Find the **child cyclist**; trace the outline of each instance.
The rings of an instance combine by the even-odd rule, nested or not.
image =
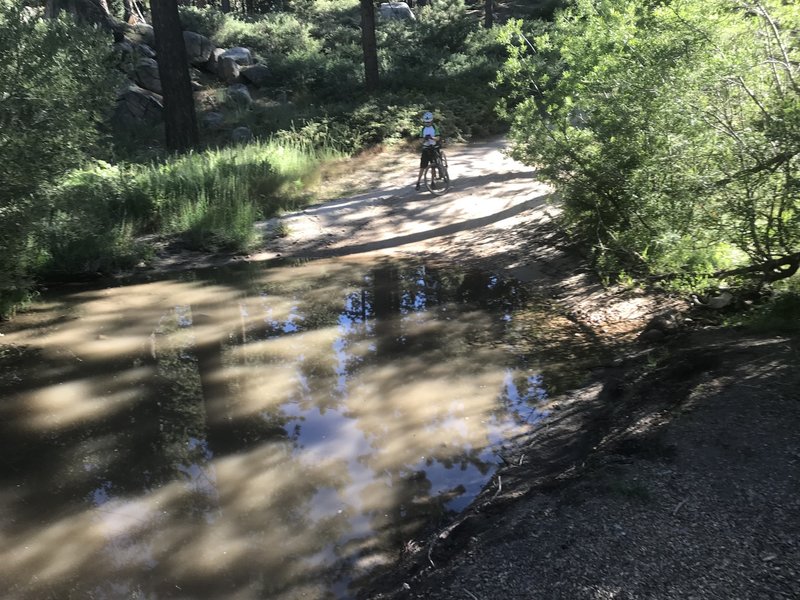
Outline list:
[[[420,139],[422,139],[422,149],[418,179],[416,183],[415,190],[420,190],[420,184],[425,167],[431,162],[435,160],[435,153],[438,146],[440,134],[438,128],[434,124],[433,114],[427,110],[423,115],[422,120],[423,125],[420,132]]]

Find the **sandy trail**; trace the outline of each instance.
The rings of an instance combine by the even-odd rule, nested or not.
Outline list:
[[[452,186],[446,194],[436,198],[424,189],[418,192],[414,190],[418,161],[417,155],[405,153],[398,156],[377,155],[365,160],[354,159],[350,175],[354,186],[362,187],[370,182],[374,187],[370,191],[309,207],[280,217],[287,236],[270,240],[263,252],[277,256],[345,256],[368,253],[464,257],[486,257],[511,250],[521,242],[505,234],[530,221],[539,221],[555,210],[547,205],[550,189],[535,178],[535,170],[505,156],[503,138],[468,145],[455,145],[446,147]],[[265,232],[275,227],[277,220],[261,224]]]
[[[452,185],[446,194],[436,197],[424,189],[414,191],[419,161],[418,153],[380,153],[352,160],[344,176],[331,183],[331,188],[369,190],[298,210],[259,224],[266,240],[263,249],[246,260],[301,257],[306,258],[416,258],[445,265],[471,265],[527,283],[545,295],[557,300],[572,319],[600,335],[614,338],[619,342],[635,337],[653,316],[681,304],[634,290],[626,291],[602,286],[581,257],[571,251],[554,222],[560,210],[550,187],[536,178],[536,170],[506,156],[507,140],[499,138],[468,144],[449,145],[446,149]],[[286,236],[273,235],[280,225]]]

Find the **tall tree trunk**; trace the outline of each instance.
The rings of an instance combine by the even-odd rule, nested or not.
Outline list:
[[[222,12],[227,14],[231,12],[231,7],[230,0],[222,0],[221,3],[221,8]]]
[[[46,0],[45,9],[45,18],[53,19],[57,18],[60,12],[61,8],[61,4],[59,0]]]
[[[398,266],[383,264],[372,271],[373,279],[373,306],[375,322],[376,354],[379,358],[386,360],[400,353],[402,335],[400,315],[400,308],[402,291],[400,274]]]
[[[166,145],[171,150],[179,152],[187,151],[198,144],[198,129],[187,56],[178,11],[177,0],[150,0],[159,72],[163,92]]]
[[[485,0],[485,20],[484,24],[486,29],[492,28],[494,23],[494,0]]]
[[[379,84],[379,73],[378,68],[377,45],[375,31],[375,13],[373,0],[360,0],[361,14],[361,24],[362,32],[361,36],[364,62],[365,78],[366,88],[371,91],[377,89]]]

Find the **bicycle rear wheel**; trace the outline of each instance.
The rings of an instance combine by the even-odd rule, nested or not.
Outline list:
[[[429,192],[437,196],[445,193],[450,188],[450,182],[445,163],[438,159],[427,166],[424,172],[424,177],[425,185]]]

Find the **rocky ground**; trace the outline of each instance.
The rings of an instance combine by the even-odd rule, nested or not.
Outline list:
[[[409,544],[397,563],[364,586],[361,598],[492,599],[767,599],[800,598],[800,380],[797,339],[719,327],[718,311],[662,294],[602,286],[557,228],[558,204],[548,188],[537,181],[535,171],[504,157],[502,139],[447,148],[454,188],[441,198],[413,190],[418,159],[410,152],[374,153],[348,162],[321,183],[332,200],[260,225],[268,241],[260,252],[237,260],[259,260],[277,257],[416,256],[435,262],[477,265],[524,282],[556,303],[567,317],[595,341],[601,355],[590,384],[553,399],[553,415],[526,439],[516,440],[507,462],[469,509],[445,527]],[[177,262],[197,259],[177,256]]]
[[[434,533],[363,596],[373,598],[403,598],[682,599],[771,599],[800,597],[800,483],[800,438],[796,341],[724,331],[703,331],[678,335],[643,359],[640,352],[598,375],[596,383],[560,399],[560,410],[523,444],[523,448],[466,513],[446,529]]]

